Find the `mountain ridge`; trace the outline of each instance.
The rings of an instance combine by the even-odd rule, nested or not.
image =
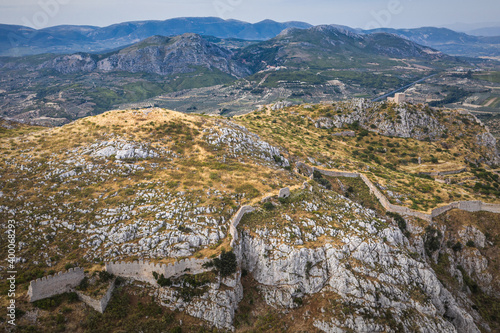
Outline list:
[[[82,53],[60,56],[51,61],[47,61],[37,68],[42,69],[50,68],[65,74],[77,72],[90,72],[97,70],[105,72],[114,71],[121,71],[133,73],[141,72],[162,75],[169,75],[194,71],[191,67],[203,66],[209,69],[214,68],[232,76],[239,77],[251,74],[243,65],[232,59],[233,52],[208,41],[199,35],[193,34],[184,34],[174,37],[154,36],[109,54],[97,55]]]
[[[186,33],[196,33],[202,35],[210,35],[221,38],[236,38],[248,40],[267,40],[276,36],[282,31],[291,27],[306,29],[314,26],[308,23],[298,21],[278,22],[269,19],[254,23],[250,23],[233,19],[225,20],[214,17],[183,17],[164,20],[134,21],[113,24],[105,27],[61,25],[38,30],[24,26],[0,24],[0,56],[17,56],[50,52],[57,53],[86,52],[100,52],[111,49],[115,49],[157,35],[171,36]],[[401,29],[383,28],[371,30],[361,30],[345,26],[333,25],[357,33],[371,33],[375,31],[388,31],[409,38],[414,41],[454,55],[470,56],[476,52],[480,55],[500,55],[499,46],[500,42],[497,36],[479,36],[469,35],[444,28],[427,27],[411,29]],[[439,31],[441,41],[433,41],[422,36],[429,33],[437,35]],[[466,42],[457,42],[456,38],[459,34]]]
[[[59,53],[65,53],[85,51],[98,52],[127,45],[157,35],[171,36],[186,33],[195,33],[203,35],[210,35],[221,38],[239,38],[252,40],[265,40],[273,37],[286,28],[292,26],[307,28],[312,25],[303,22],[291,21],[282,23],[269,20],[265,20],[254,24],[236,20],[225,20],[214,17],[184,17],[165,20],[123,22],[104,27],[82,26],[57,26],[37,30],[28,27],[11,25],[0,25],[0,55],[24,55],[50,52]],[[69,34],[65,33],[70,30]]]
[[[22,57],[0,58],[0,68],[4,74],[2,87],[6,92],[10,89],[27,89],[32,97],[28,100],[21,94],[16,95],[0,94],[0,99],[5,107],[4,115],[9,118],[29,120],[38,119],[45,123],[45,115],[50,114],[59,123],[64,118],[71,120],[125,104],[139,102],[165,94],[187,89],[226,85],[227,93],[223,93],[218,89],[208,98],[217,105],[206,104],[207,98],[200,99],[185,107],[189,111],[203,100],[204,112],[227,109],[224,103],[233,96],[232,101],[251,100],[257,97],[252,106],[245,103],[238,107],[250,111],[265,98],[268,104],[283,96],[282,84],[296,86],[285,97],[295,94],[303,94],[304,82],[322,96],[322,100],[344,92],[338,88],[326,88],[342,76],[346,77],[345,82],[353,86],[362,83],[373,94],[400,87],[423,77],[422,71],[429,72],[464,64],[459,60],[392,34],[378,33],[366,35],[358,34],[344,28],[324,25],[307,29],[289,28],[270,40],[250,43],[239,40],[224,40],[190,33],[174,37],[154,36],[112,52],[96,54],[78,53],[63,55],[48,54]],[[379,75],[380,71],[386,71],[387,75]]]
[[[394,34],[406,38],[419,44],[435,48],[447,54],[475,57],[492,55],[496,56],[500,55],[500,37],[496,36],[476,36],[467,34],[463,32],[457,32],[447,28],[423,27],[422,28],[404,29],[382,28],[362,31],[362,33],[368,34],[380,32],[385,32]]]

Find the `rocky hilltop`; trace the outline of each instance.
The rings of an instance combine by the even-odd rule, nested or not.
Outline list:
[[[0,187],[0,220],[15,220],[18,245],[14,264],[18,272],[18,327],[40,331],[69,330],[74,332],[155,331],[211,332],[218,331],[425,332],[478,332],[498,330],[499,284],[498,256],[500,215],[494,212],[499,206],[500,185],[488,130],[470,114],[412,106],[354,100],[325,105],[271,107],[232,119],[217,116],[189,115],[157,108],[113,111],[79,120],[55,129],[5,127],[0,140],[3,153]],[[114,289],[102,314],[76,301],[82,292],[95,297],[112,293],[91,288],[98,279],[113,279]],[[386,211],[387,202],[425,214],[455,202],[471,203],[427,219]],[[52,277],[36,280],[60,272],[73,267],[84,268],[70,271],[74,289],[54,284],[43,291],[45,281],[57,281]],[[7,258],[7,248],[1,247],[0,258]],[[479,201],[490,209],[474,209]],[[8,287],[4,279],[0,284],[3,291]],[[8,225],[1,223],[2,235]]]

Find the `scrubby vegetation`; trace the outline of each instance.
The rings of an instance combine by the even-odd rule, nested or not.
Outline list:
[[[426,211],[454,201],[471,200],[498,203],[500,184],[495,166],[484,163],[489,157],[487,147],[477,144],[476,135],[485,130],[469,116],[410,105],[407,112],[424,114],[447,126],[439,135],[416,128],[420,140],[379,134],[381,121],[399,123],[402,112],[392,103],[382,103],[367,110],[368,115],[381,115],[380,121],[354,121],[329,128],[318,123],[323,119],[349,118],[356,106],[341,102],[328,105],[298,106],[277,110],[266,109],[230,119],[197,115],[185,115],[157,109],[116,111],[78,121],[56,129],[25,128],[0,135],[2,177],[0,183],[2,192],[0,218],[7,220],[13,210],[19,225],[17,237],[25,243],[19,255],[30,260],[19,264],[18,287],[25,291],[30,280],[73,267],[82,267],[90,273],[101,271],[104,262],[110,260],[151,260],[161,263],[170,263],[179,258],[213,258],[210,266],[214,271],[203,274],[169,278],[154,276],[160,286],[174,290],[185,302],[205,294],[218,277],[228,277],[237,272],[236,255],[229,250],[228,223],[239,207],[251,203],[257,210],[244,216],[239,225],[252,235],[263,227],[283,233],[282,242],[303,247],[316,247],[326,243],[318,229],[329,235],[350,231],[349,223],[359,218],[360,207],[373,209],[373,227],[378,230],[394,222],[409,239],[410,221],[397,214],[387,213],[360,178],[327,177],[316,171],[309,180],[309,174],[294,172],[298,160],[317,168],[364,173],[392,203],[418,210]],[[155,301],[138,296],[121,291],[114,297],[108,314],[87,313],[81,330],[100,332],[110,328],[112,324],[97,325],[105,320],[129,330],[134,320],[143,331],[155,331],[161,325],[175,331],[182,316],[157,307]],[[450,238],[437,227],[430,227],[420,221],[426,255],[436,259],[435,270],[443,274],[443,281],[454,281],[446,274],[450,261],[441,251],[458,254],[480,249],[477,242]],[[240,312],[238,319],[240,327],[263,329],[267,324],[275,327],[282,316],[270,310],[256,314]],[[45,310],[78,312],[71,295],[41,301],[33,305]],[[482,299],[495,310],[494,300],[483,294],[474,276],[462,274],[465,284],[478,300]],[[44,323],[54,331],[77,329],[56,316]],[[93,287],[92,278],[83,282],[79,289],[96,296],[103,289]],[[183,247],[168,243],[159,246],[158,235],[182,240]],[[292,188],[291,196],[285,199],[276,199],[277,190],[286,186]],[[315,301],[298,295],[294,300],[299,307],[313,306]],[[139,320],[131,309],[151,312],[151,320]],[[112,278],[102,271],[92,277],[105,285]],[[133,153],[121,157],[119,152],[127,144],[133,147]],[[329,306],[352,311],[347,305],[332,301]],[[108,146],[116,150],[108,156],[98,155]],[[245,295],[243,308],[258,297]],[[489,318],[495,318],[495,313],[477,306]],[[302,222],[303,230],[293,228],[293,220]],[[8,284],[0,282],[0,291],[5,294]],[[333,135],[354,130],[354,136]],[[435,174],[456,170],[460,172],[443,176]],[[31,305],[22,303],[21,311],[31,310]],[[488,241],[498,244],[494,231]],[[7,254],[5,247],[0,247],[0,257]],[[263,197],[270,197],[266,203],[259,203]],[[312,263],[306,273],[313,271]]]
[[[235,253],[232,251],[227,252],[223,249],[219,258],[216,258],[209,262],[203,266],[207,268],[212,268],[223,277],[226,277],[236,273],[237,267],[237,261]]]

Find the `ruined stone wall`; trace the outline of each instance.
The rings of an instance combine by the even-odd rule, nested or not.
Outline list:
[[[444,176],[448,175],[459,174],[467,171],[467,168],[461,168],[463,169],[455,170],[446,171],[434,172],[421,172],[419,173],[423,175],[434,176]]]
[[[497,204],[483,203],[482,210],[494,213],[500,213],[500,205]]]
[[[333,177],[342,177],[355,178],[359,178],[361,174],[357,173],[349,172],[333,171],[317,169],[318,168],[313,167],[312,169],[314,173],[314,171],[318,171],[323,175]]]
[[[378,199],[381,204],[387,211],[400,214],[400,215],[404,215],[416,217],[430,222],[432,218],[430,214],[425,213],[413,210],[409,208],[392,204],[383,194],[365,175],[361,174],[360,177],[369,188],[371,193]]]
[[[238,211],[231,221],[229,232],[232,237],[231,245],[233,248],[236,241],[237,241],[238,237],[237,227],[241,219],[244,215],[245,214],[251,212],[255,210],[252,206],[242,206]]]
[[[207,263],[210,259],[187,259],[171,264],[157,264],[146,261],[120,262],[110,262],[106,263],[106,271],[117,276],[134,279],[156,285],[157,283],[153,276],[153,271],[160,275],[163,274],[165,278],[168,278],[185,274],[199,274],[208,271],[208,269],[202,268],[203,264]]]
[[[89,296],[85,295],[81,292],[80,291],[76,291],[77,295],[78,295],[79,299],[97,311],[101,313],[103,313],[105,310],[110,300],[115,287],[115,281],[117,280],[113,280],[108,289],[105,295],[100,299],[95,299]]]
[[[486,211],[496,213],[500,213],[500,205],[496,204],[484,203],[480,201],[468,201],[454,202],[444,206],[439,207],[431,211],[430,214],[410,209],[411,208],[391,204],[387,198],[364,174],[324,170],[313,167],[312,168],[300,162],[296,166],[308,170],[311,174],[315,171],[319,171],[323,175],[335,177],[349,177],[353,178],[360,177],[370,190],[371,193],[378,199],[381,204],[387,211],[409,216],[416,217],[431,222],[434,217],[438,216],[451,209],[458,209],[471,212]],[[463,172],[463,170],[458,171],[452,171],[455,172]]]
[[[29,301],[32,302],[67,292],[73,291],[76,286],[78,286],[84,277],[84,271],[80,268],[72,268],[65,272],[60,272],[54,275],[31,281],[28,290]]]
[[[309,166],[304,163],[300,162],[297,162],[296,165],[296,170],[299,174],[301,169],[305,170],[308,176],[312,175],[313,173],[313,168]]]
[[[453,202],[453,203],[443,206],[437,208],[431,211],[433,212],[431,214],[433,218],[434,217],[438,216],[452,209],[459,209],[459,203]]]

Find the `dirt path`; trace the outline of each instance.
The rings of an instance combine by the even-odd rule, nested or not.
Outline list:
[[[493,98],[484,105],[485,107],[489,107],[490,106],[495,102],[497,101],[498,97],[494,97],[496,98]]]

